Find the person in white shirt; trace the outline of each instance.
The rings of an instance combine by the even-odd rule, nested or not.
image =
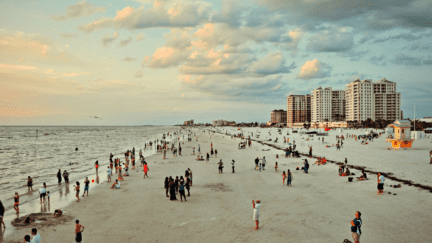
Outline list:
[[[380,173],[378,173],[378,191],[377,195],[381,195],[383,194],[384,184],[385,177]]]
[[[110,167],[108,165],[107,169],[108,167],[107,174],[107,178],[108,182],[111,182],[111,177],[112,171]]]
[[[258,230],[259,228],[259,210],[261,206],[260,201],[261,200],[256,200],[257,204],[256,205],[253,199],[252,201],[253,206],[254,210],[253,219],[255,221],[256,225],[257,226],[253,229]]]
[[[46,191],[46,189],[45,182],[43,187],[39,189],[40,197],[40,202],[42,205],[42,200],[43,198],[43,203],[45,203]]]
[[[34,243],[39,243],[41,242],[41,238],[39,234],[38,235],[37,230],[36,228],[32,228],[31,233],[34,236],[31,242]]]

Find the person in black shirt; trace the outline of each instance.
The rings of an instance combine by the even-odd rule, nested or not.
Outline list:
[[[257,170],[259,161],[259,160],[258,156],[255,160],[255,170]]]
[[[351,221],[351,229],[353,240],[356,242],[354,243],[359,243],[361,232],[361,224],[362,226],[361,213],[358,211],[356,211],[356,215],[355,213],[356,218],[353,218],[355,219]]]

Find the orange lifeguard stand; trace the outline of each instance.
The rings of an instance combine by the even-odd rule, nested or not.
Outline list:
[[[395,133],[395,137],[393,138],[387,138],[386,141],[391,143],[393,149],[397,150],[401,148],[411,148],[412,144],[413,143],[415,139],[411,139],[411,122],[408,120],[397,120],[392,124],[388,125],[388,127],[390,127],[394,128]]]

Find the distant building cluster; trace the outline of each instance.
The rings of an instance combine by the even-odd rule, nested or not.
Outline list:
[[[339,127],[346,127],[348,122],[360,122],[369,119],[373,121],[380,120],[396,120],[403,119],[403,113],[401,110],[401,94],[396,91],[396,83],[383,78],[377,81],[373,81],[369,79],[361,81],[358,79],[346,85],[345,90],[333,90],[331,87],[323,88],[321,86],[316,89],[312,90],[311,94],[303,95],[291,95],[287,97],[287,104],[286,119],[284,122],[284,110],[273,110],[271,113],[271,119],[270,124],[286,123],[288,127],[302,127],[306,123],[314,127],[334,126]]]
[[[191,120],[185,121],[184,120],[184,125],[187,126],[193,126],[194,125],[194,121],[192,118]]]
[[[232,126],[236,125],[236,122],[232,121],[227,121],[220,119],[222,120],[219,120],[213,121],[213,126]]]

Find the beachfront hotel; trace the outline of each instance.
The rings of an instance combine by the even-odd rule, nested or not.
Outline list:
[[[287,123],[287,111],[283,110],[275,110],[271,111],[271,123],[275,124],[282,123]]]
[[[379,119],[390,120],[397,120],[401,119],[402,112],[401,111],[401,94],[396,92],[396,83],[383,78],[383,79],[373,82],[370,79],[361,81],[358,79],[346,85],[345,93],[346,101],[346,121],[363,121],[370,118],[374,121]]]
[[[187,126],[193,126],[194,125],[194,121],[192,118],[191,120],[185,121],[184,120],[184,125]]]
[[[287,97],[287,126],[290,127],[295,123],[298,123],[311,122],[311,95],[307,94],[309,95],[291,95]]]
[[[311,123],[321,122],[325,122],[340,121],[345,119],[345,113],[346,109],[345,107],[346,103],[344,90],[334,90],[330,87],[324,88],[320,87],[312,91],[311,100]]]

